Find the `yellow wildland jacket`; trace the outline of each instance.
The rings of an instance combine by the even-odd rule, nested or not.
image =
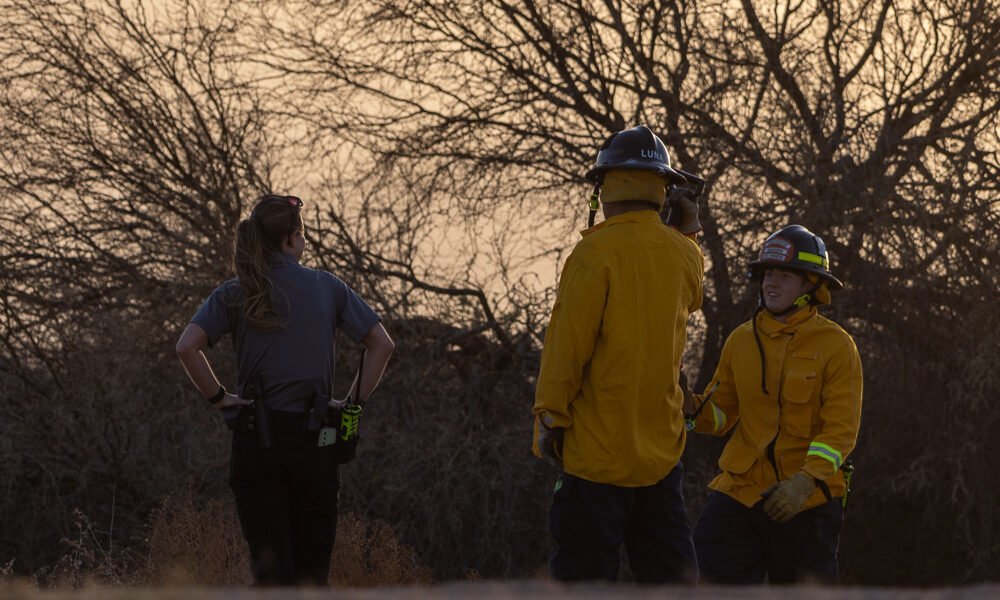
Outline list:
[[[664,225],[654,210],[620,213],[587,230],[565,263],[560,279],[556,301],[545,337],[533,411],[536,416],[534,452],[538,455],[537,438],[539,423],[565,428],[563,447],[563,468],[567,473],[595,482],[631,487],[651,485],[665,477],[676,465],[684,448],[685,436],[678,368],[685,344],[687,315],[701,307],[704,259],[695,241]]]
[[[835,323],[818,314],[815,307],[811,306],[790,316],[787,323],[780,323],[764,310],[756,316],[758,333],[765,357],[767,395],[761,387],[761,360],[750,320],[740,326],[726,340],[717,370],[705,393],[696,397],[696,407],[712,391],[711,399],[695,420],[695,431],[721,435],[734,430],[718,461],[722,472],[708,486],[725,493],[748,507],[761,500],[760,493],[779,480],[787,480],[801,470],[826,484],[833,497],[843,496],[845,486],[840,467],[854,447],[859,427],[862,402],[862,367],[857,349],[851,336]],[[803,509],[815,507],[826,502],[822,487],[818,485]]]

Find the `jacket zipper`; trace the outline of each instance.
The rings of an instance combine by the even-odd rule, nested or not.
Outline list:
[[[780,435],[781,431],[782,403],[781,398],[782,386],[779,386],[778,403],[779,412],[778,413],[777,430],[775,435],[769,443],[766,449],[766,455],[774,471],[776,482],[780,482],[781,480],[775,456],[775,449],[777,440]]]
[[[775,455],[775,451],[776,443],[781,434],[782,412],[783,382],[779,378],[778,398],[778,413],[776,434],[769,443],[766,449],[766,454],[775,474],[776,482],[781,482],[780,474]],[[782,353],[782,373],[784,370],[784,356],[787,352],[787,341],[786,343],[785,352]]]

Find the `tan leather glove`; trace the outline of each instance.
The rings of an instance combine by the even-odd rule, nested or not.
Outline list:
[[[800,512],[809,497],[815,489],[815,480],[809,475],[801,471],[790,479],[775,484],[760,494],[765,498],[763,508],[768,517],[777,522],[782,523],[789,521]]]
[[[540,431],[539,429],[538,446],[544,458],[558,468],[562,469],[562,449],[564,428],[549,428],[543,423],[539,423]]]
[[[666,202],[668,213],[665,222],[669,226],[673,227],[683,234],[688,235],[698,232],[702,230],[698,214],[699,208],[694,192],[687,188],[674,186],[671,190]]]

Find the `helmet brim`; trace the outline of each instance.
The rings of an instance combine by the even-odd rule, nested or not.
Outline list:
[[[787,263],[781,263],[757,260],[750,263],[748,273],[749,278],[754,279],[761,278],[765,269],[770,268],[780,269],[800,273],[812,273],[824,279],[832,290],[840,290],[844,285],[841,281],[830,273],[819,267],[812,268],[805,266],[791,265]]]
[[[602,165],[593,167],[585,173],[585,178],[594,183],[599,183],[602,178],[604,173],[611,170],[640,170],[653,172],[667,180],[667,182],[673,185],[683,185],[689,183],[688,179],[685,176],[671,168],[663,167],[655,167],[643,164],[637,160],[635,165],[631,165],[627,162],[610,165]]]

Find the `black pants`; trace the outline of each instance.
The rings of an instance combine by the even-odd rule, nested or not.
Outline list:
[[[670,583],[693,582],[697,580],[697,564],[681,488],[683,469],[679,463],[665,478],[651,486],[630,488],[592,482],[563,473],[557,482],[549,517],[549,527],[556,543],[549,565],[552,578],[564,581],[601,579],[615,581],[619,576],[620,548],[624,545],[635,580],[641,583]]]
[[[831,583],[836,581],[838,568],[837,552],[842,521],[842,507],[839,498],[802,512],[784,524],[772,521],[763,510],[763,501],[749,508],[723,493],[712,492],[694,530],[694,540],[703,581],[710,583],[738,584],[781,583],[816,582]]]
[[[255,586],[292,585],[328,586],[328,577],[337,521],[337,508],[340,483],[338,466],[333,459],[333,446],[318,448],[316,435],[306,435],[300,431],[283,431],[275,426],[273,446],[268,449],[259,448],[256,432],[234,432],[233,436],[229,484],[234,493],[242,531],[249,547]]]

